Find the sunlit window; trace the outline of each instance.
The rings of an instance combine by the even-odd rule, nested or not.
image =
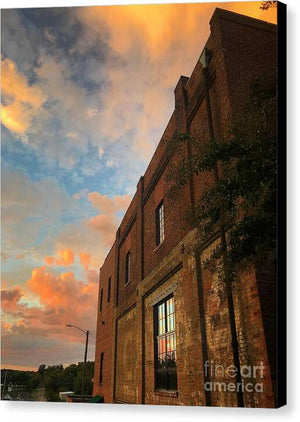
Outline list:
[[[154,307],[155,327],[155,389],[171,390],[176,391],[177,389],[177,374],[176,351],[175,317],[175,310],[174,297],[172,296],[167,298]]]

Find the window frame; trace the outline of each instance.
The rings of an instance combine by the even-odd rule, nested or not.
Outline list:
[[[165,238],[165,218],[164,201],[162,200],[157,207],[155,213],[155,217],[156,237],[156,245],[157,247],[164,242]]]
[[[128,250],[125,257],[125,286],[129,284],[130,280],[131,266],[131,255],[130,250]]]
[[[154,325],[154,391],[178,392],[177,371],[177,361],[176,338],[176,315],[174,294],[172,293],[167,296],[156,304],[155,304],[153,308],[154,318],[153,317]],[[166,359],[168,354],[167,345],[167,339],[172,337],[173,338],[172,342],[175,347],[170,353],[175,353],[175,365],[170,366],[169,369],[166,365],[165,370],[159,370],[158,365],[158,358],[159,354],[158,347],[158,343],[159,339],[163,339],[163,342],[165,342],[165,349]],[[159,307],[164,303],[164,318],[163,316],[165,331],[159,335]],[[167,309],[167,302],[173,297],[173,312],[168,314]],[[173,329],[169,331],[168,328],[168,315],[169,317],[174,314],[173,321],[170,325],[173,325]],[[175,380],[175,387],[170,385],[172,381],[170,375],[175,373],[176,374],[173,380],[173,383]],[[162,386],[163,383],[159,383],[159,375],[163,381],[163,377],[165,377],[165,386]]]

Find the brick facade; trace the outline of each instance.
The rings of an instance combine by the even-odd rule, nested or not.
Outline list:
[[[214,365],[222,365],[225,369],[233,365],[233,358],[225,288],[216,266],[211,269],[206,263],[219,238],[211,239],[209,244],[197,246],[197,230],[191,227],[185,217],[186,208],[200,197],[207,184],[213,182],[212,174],[193,176],[177,197],[169,195],[171,183],[166,176],[170,167],[175,168],[182,157],[193,153],[193,147],[187,143],[183,144],[179,152],[169,153],[168,145],[176,134],[187,133],[196,138],[208,139],[208,124],[202,65],[198,61],[190,78],[181,76],[175,89],[175,109],[145,173],[138,183],[136,193],[118,229],[115,242],[100,271],[99,299],[103,288],[102,310],[98,309],[94,386],[94,394],[104,395],[105,402],[193,405],[237,406],[237,397],[235,391],[208,391],[204,386],[207,381],[220,383],[235,380],[219,369],[215,371]],[[235,110],[241,106],[252,78],[268,71],[276,69],[276,26],[217,8],[210,21],[211,33],[206,45],[211,52],[211,61],[209,65],[209,91],[215,135],[224,133]],[[263,391],[244,391],[244,405],[248,407],[274,407],[276,386],[275,312],[276,280],[273,264],[267,258],[261,260],[253,270],[239,274],[233,288],[234,308],[238,335],[240,364],[249,367],[264,365],[262,375]],[[155,305],[170,294],[174,297],[176,321],[177,391],[155,389],[154,313]],[[165,239],[160,245],[156,246],[156,209],[163,199]],[[125,285],[126,255],[130,250],[130,281]],[[100,383],[100,353],[104,353],[102,382]],[[108,279],[111,279],[111,301],[107,302]],[[244,381],[255,381],[255,374],[244,374]],[[205,361],[209,362],[209,374],[205,373]]]

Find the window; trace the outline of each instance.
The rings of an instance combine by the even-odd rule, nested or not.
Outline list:
[[[107,299],[107,303],[111,302],[110,301],[111,293],[111,277],[109,277],[108,282],[108,286]]]
[[[125,277],[125,285],[129,283],[130,281],[130,251],[128,251],[126,255],[126,260]]]
[[[100,303],[99,307],[100,307],[99,311],[102,312],[103,304],[103,288],[101,288],[100,295]]]
[[[170,390],[177,391],[177,374],[176,351],[175,317],[175,310],[174,297],[170,296],[154,307],[155,335],[155,389]]]
[[[163,242],[164,240],[164,205],[162,201],[157,208],[156,211],[156,244],[157,246]]]
[[[104,357],[104,353],[102,352],[100,356],[100,367],[99,380],[99,384],[102,384],[103,382],[103,371]]]

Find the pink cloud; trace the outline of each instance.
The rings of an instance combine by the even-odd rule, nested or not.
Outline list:
[[[114,242],[115,234],[115,233],[117,229],[117,222],[115,217],[116,216],[107,214],[108,215],[103,215],[99,214],[98,216],[92,217],[88,220],[86,221],[86,225],[92,230],[97,232],[101,234],[101,238],[105,245],[110,246]]]

